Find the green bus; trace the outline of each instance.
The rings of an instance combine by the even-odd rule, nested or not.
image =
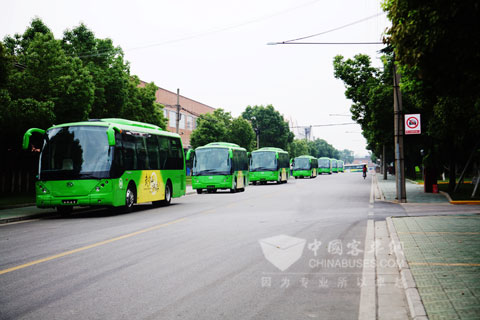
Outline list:
[[[344,162],[341,160],[337,160],[337,172],[342,172],[343,174],[344,170]]]
[[[94,119],[87,121],[56,125],[46,130],[31,128],[24,134],[23,148],[27,150],[32,133],[39,133],[43,135],[43,145],[40,156],[38,180],[36,184],[36,205],[40,208],[56,207],[61,214],[69,214],[75,206],[95,206],[122,207],[126,212],[131,211],[134,204],[151,202],[155,205],[169,205],[171,199],[185,195],[186,187],[185,162],[182,143],[179,135],[165,131],[154,125],[122,119]]]
[[[279,148],[265,147],[251,152],[250,160],[249,177],[250,182],[255,185],[258,181],[261,184],[265,184],[269,181],[274,181],[278,183],[287,183],[290,174],[289,165],[289,156],[287,152]]]
[[[234,193],[238,191],[244,191],[249,182],[248,163],[247,150],[233,143],[217,142],[213,142],[201,147],[196,148],[195,150],[191,149],[187,152],[187,160],[193,160],[192,169],[192,188],[196,190],[199,195],[205,189],[211,193],[215,192],[219,189],[230,189],[230,192]]]
[[[318,163],[318,159],[312,156],[307,155],[303,155],[295,158],[292,162],[293,170],[292,174],[296,179],[300,177],[301,178],[307,177],[312,178],[317,178]]]
[[[332,161],[330,158],[326,157],[322,157],[318,159],[318,173],[321,174],[326,173],[331,174],[332,172]]]
[[[331,157],[332,167],[332,172],[334,173],[338,173],[337,160],[332,158]]]

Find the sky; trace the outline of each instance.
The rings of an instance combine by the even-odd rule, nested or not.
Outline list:
[[[34,17],[40,17],[57,38],[61,38],[65,30],[74,28],[83,22],[99,38],[109,38],[124,50],[131,72],[143,80],[174,92],[179,88],[182,95],[213,107],[231,112],[233,116],[239,116],[248,105],[273,105],[287,120],[292,119],[297,126],[304,126],[352,122],[349,110],[352,102],[345,97],[343,81],[334,78],[333,59],[338,53],[348,59],[359,53],[368,54],[377,68],[381,66],[379,51],[383,45],[266,45],[270,42],[281,42],[328,31],[368,17],[377,16],[358,24],[304,40],[311,42],[380,42],[389,22],[382,10],[380,0],[248,0],[236,1],[214,0],[140,0],[134,1],[112,0],[84,0],[80,1],[58,0],[18,0],[4,2],[0,14],[0,37],[23,33]],[[358,124],[312,128],[312,137],[324,139],[336,148],[353,150],[356,156],[367,156],[366,143]]]

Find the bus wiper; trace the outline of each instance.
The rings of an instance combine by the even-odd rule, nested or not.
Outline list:
[[[251,171],[271,171],[275,170],[274,168],[270,167],[256,167],[251,169],[253,170]]]
[[[207,173],[220,172],[216,169],[206,169],[195,173],[197,175],[202,175],[203,173]]]

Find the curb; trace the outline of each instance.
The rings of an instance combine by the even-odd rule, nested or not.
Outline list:
[[[380,187],[378,182],[378,178],[376,173],[374,176],[374,177],[375,193],[375,202],[378,198],[380,201],[385,201],[385,197],[383,191]],[[378,193],[378,197],[377,196]]]
[[[44,217],[42,218],[47,218],[54,217],[60,215],[55,211],[51,212],[39,213],[32,214],[28,214],[21,216],[14,217],[2,219],[0,217],[0,225],[15,222],[39,218]],[[196,194],[196,190],[191,190],[193,191],[186,192],[185,195],[192,195]],[[25,206],[17,206],[13,208],[24,207],[28,207],[24,205]],[[9,209],[4,209],[7,210]]]
[[[404,253],[391,217],[387,217],[386,221],[388,230],[393,244],[394,251],[396,256],[399,269],[408,304],[411,317],[414,320],[428,320],[426,312],[415,282]]]
[[[480,205],[480,201],[478,200],[453,200],[450,195],[446,192],[442,191],[439,191],[439,193],[445,196],[449,202],[450,204],[457,205]]]

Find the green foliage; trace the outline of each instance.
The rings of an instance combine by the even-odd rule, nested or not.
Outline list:
[[[228,136],[230,137],[229,141],[237,144],[245,148],[249,151],[255,149],[256,145],[256,135],[250,123],[242,117],[239,117],[232,120],[229,130]]]
[[[313,141],[308,141],[308,154],[317,158],[323,157],[327,157],[339,159],[339,155],[340,155],[339,151],[337,150],[330,144],[326,141],[322,139],[317,139]]]
[[[395,50],[396,57],[402,74],[402,89],[415,98],[416,105],[422,113],[422,125],[429,140],[425,153],[424,162],[430,166],[443,169],[447,164],[453,176],[450,180],[454,183],[455,167],[457,163],[464,164],[469,154],[480,137],[480,25],[479,20],[480,6],[477,0],[438,0],[429,2],[409,0],[400,1],[386,0],[383,6],[393,24],[388,31],[388,41]]]
[[[303,155],[309,155],[309,147],[307,141],[303,139],[294,139],[289,145],[288,151],[289,153],[290,158],[294,158]]]
[[[62,40],[56,40],[50,30],[39,18],[34,18],[23,34],[16,34],[12,37],[7,36],[0,45],[0,124],[2,135],[0,148],[19,149],[21,138],[26,130],[31,127],[49,128],[53,123],[63,123],[103,117],[122,117],[133,120],[151,123],[166,129],[166,120],[163,115],[162,106],[155,102],[156,86],[152,83],[140,87],[140,81],[130,74],[128,62],[124,62],[124,56],[120,47],[114,47],[111,39],[97,39],[92,32],[83,24],[71,30],[66,30]]]
[[[249,122],[240,117],[233,119],[230,112],[226,112],[222,109],[217,109],[212,113],[202,114],[197,120],[197,128],[191,133],[190,142],[193,148],[196,148],[212,142],[220,142],[218,141],[235,143],[245,148],[250,151],[255,147],[255,134]]]
[[[259,132],[260,147],[277,147],[286,150],[288,149],[288,145],[294,140],[294,134],[289,129],[288,123],[278,111],[276,111],[272,105],[265,106],[248,106],[242,114],[243,118],[251,122],[253,128],[257,128]]]
[[[358,54],[352,59],[345,60],[343,56],[339,55],[334,58],[334,73],[335,77],[344,81],[346,87],[345,96],[353,101],[351,109],[353,120],[360,124],[363,134],[367,141],[367,148],[373,151],[376,155],[382,154],[383,145],[388,146],[388,157],[390,160],[393,152],[393,126],[394,116],[393,112],[392,63],[392,56],[387,54],[382,59],[384,65],[383,70],[372,67],[370,57],[362,54]]]

